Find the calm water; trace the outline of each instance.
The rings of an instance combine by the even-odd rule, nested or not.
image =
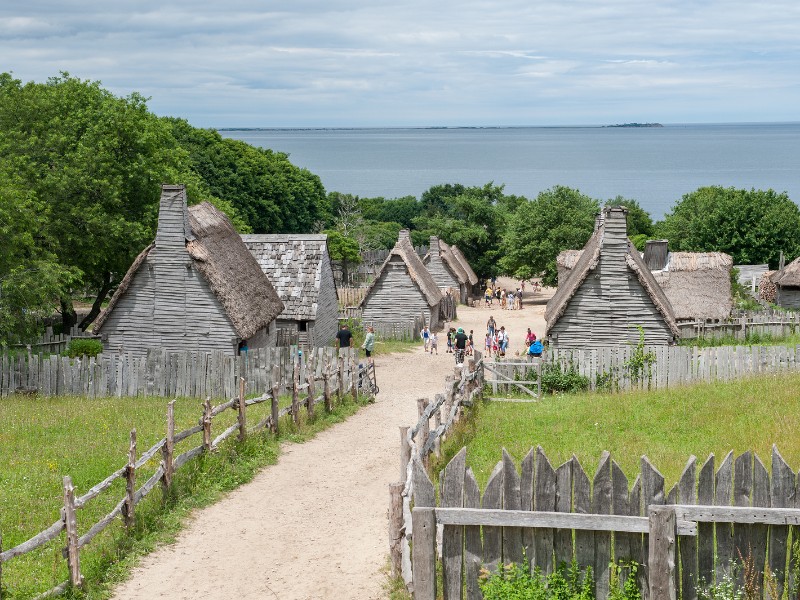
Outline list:
[[[591,128],[587,127],[467,129],[281,129],[222,131],[222,135],[289,154],[292,162],[317,174],[327,190],[372,197],[420,196],[427,188],[440,183],[461,183],[467,185],[504,184],[506,193],[534,198],[539,192],[555,185],[567,185],[600,200],[620,195],[638,200],[655,218],[660,218],[681,196],[707,184],[783,191],[800,204],[800,123],[787,124],[675,125],[658,128]]]

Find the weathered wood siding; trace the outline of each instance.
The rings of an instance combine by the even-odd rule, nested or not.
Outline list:
[[[432,311],[420,289],[411,278],[404,262],[398,257],[394,257],[387,266],[379,280],[375,284],[363,305],[362,317],[365,322],[371,321],[382,322],[396,322],[413,321],[415,317],[423,315],[428,326],[433,329],[438,326],[438,304]]]
[[[331,266],[331,262],[326,251],[326,256],[321,262],[321,266],[318,303],[316,311],[317,319],[310,325],[311,331],[311,338],[308,346],[324,346],[332,344],[338,328],[338,300],[333,271]]]
[[[437,285],[444,291],[451,288],[461,289],[457,276],[450,271],[441,256],[438,243],[431,243],[428,261],[424,263]]]
[[[784,308],[800,308],[800,288],[792,287],[778,287],[776,302],[778,305]]]
[[[637,325],[644,329],[646,343],[650,345],[668,344],[672,336],[668,326],[633,271],[626,265],[627,239],[625,219],[607,218],[605,222],[605,231],[599,263],[595,270],[591,271],[569,302],[563,314],[550,332],[554,346],[561,348],[582,348],[598,346],[611,346],[637,342],[639,335]]]

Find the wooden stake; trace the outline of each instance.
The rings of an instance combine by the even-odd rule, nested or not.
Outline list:
[[[323,374],[323,388],[324,402],[326,411],[330,413],[332,410],[332,401],[330,387],[329,374],[326,370]],[[326,363],[325,368],[327,369],[328,365]]]
[[[271,430],[276,436],[279,435],[279,410],[280,378],[280,368],[278,365],[274,365],[272,370],[271,413],[271,419],[272,421]]]
[[[128,461],[126,469],[126,497],[123,512],[125,527],[129,529],[133,527],[135,523],[135,497],[136,475],[136,429],[132,429],[130,435],[130,441]]]
[[[64,476],[64,516],[66,532],[67,546],[67,555],[70,584],[75,587],[81,587],[83,583],[83,578],[80,571],[80,564],[77,525],[75,507],[74,487],[70,476]]]
[[[342,354],[343,350],[340,350],[338,360],[338,399],[340,403],[344,399],[345,391],[345,383],[344,376],[345,368],[344,357]]]
[[[405,482],[407,478],[407,469],[411,456],[411,447],[409,444],[407,439],[409,427],[407,426],[400,426],[400,479]]]
[[[412,518],[413,540],[414,540],[412,552],[414,596],[415,599],[434,600],[437,596],[436,573],[436,520],[434,508],[420,507],[413,509]]]
[[[355,347],[350,350],[351,354],[351,390],[354,402],[358,402],[358,351]]]
[[[309,419],[313,421],[314,415],[314,401],[316,393],[315,386],[315,353],[312,351],[309,355],[306,367],[307,374],[306,372],[308,388],[307,410]]]
[[[425,419],[422,423],[417,435],[417,446],[421,459],[427,468],[428,459],[427,455],[422,455],[422,451],[425,443],[427,440],[430,430],[429,419]],[[417,402],[419,416],[422,417],[423,414],[429,403],[428,399],[424,398],[419,398]]]
[[[238,410],[238,422],[239,428],[238,439],[241,443],[246,439],[247,433],[246,407],[245,398],[245,379],[240,376],[239,381]]]
[[[165,495],[171,486],[174,469],[173,459],[174,455],[174,438],[175,432],[174,409],[175,400],[171,400],[167,406],[167,428],[165,444],[162,450],[163,465],[164,469],[164,474],[162,478],[162,485]]]
[[[648,574],[650,590],[650,600],[677,600],[677,569],[676,565],[677,545],[677,525],[675,509],[669,506],[650,506],[649,511],[649,543]]]
[[[297,426],[299,423],[299,381],[300,377],[299,372],[299,363],[296,359],[294,363],[292,379],[292,403],[291,408],[293,421]]]
[[[207,397],[204,403],[203,424],[203,445],[206,452],[210,452],[212,443],[211,432],[212,419],[210,398]]]
[[[404,481],[393,483],[389,487],[390,497],[390,513],[389,522],[390,554],[392,573],[392,577],[400,577],[402,568],[402,545],[404,540],[403,527],[403,502],[402,493],[405,486]]]

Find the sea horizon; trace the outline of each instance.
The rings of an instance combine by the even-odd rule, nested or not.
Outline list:
[[[624,128],[635,129],[688,127],[768,126],[787,126],[800,125],[800,120],[796,121],[755,121],[733,122],[689,122],[683,123],[641,122],[638,127],[635,122],[626,123],[582,124],[532,125],[382,125],[360,126],[283,126],[211,127],[218,131],[351,131],[374,130],[485,130],[548,129],[587,129],[610,128]]]

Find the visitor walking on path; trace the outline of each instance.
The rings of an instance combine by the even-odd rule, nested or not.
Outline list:
[[[366,336],[361,348],[365,350],[366,357],[369,363],[373,363],[372,354],[374,348],[375,340],[374,327],[368,325]]]
[[[433,331],[430,335],[430,354],[433,355],[435,349],[437,356],[438,354],[438,341],[437,334]]]
[[[494,335],[496,328],[496,322],[492,314],[490,317],[487,323],[487,330],[490,335]]]
[[[352,347],[353,338],[352,333],[349,329],[349,327],[346,323],[341,325],[341,329],[337,332],[336,336],[336,340],[337,348],[348,348]]]
[[[455,336],[455,361],[457,366],[463,366],[468,338],[463,329],[459,327]]]
[[[428,352],[429,348],[430,338],[430,332],[428,327],[424,326],[420,334],[424,344],[424,352]]]

